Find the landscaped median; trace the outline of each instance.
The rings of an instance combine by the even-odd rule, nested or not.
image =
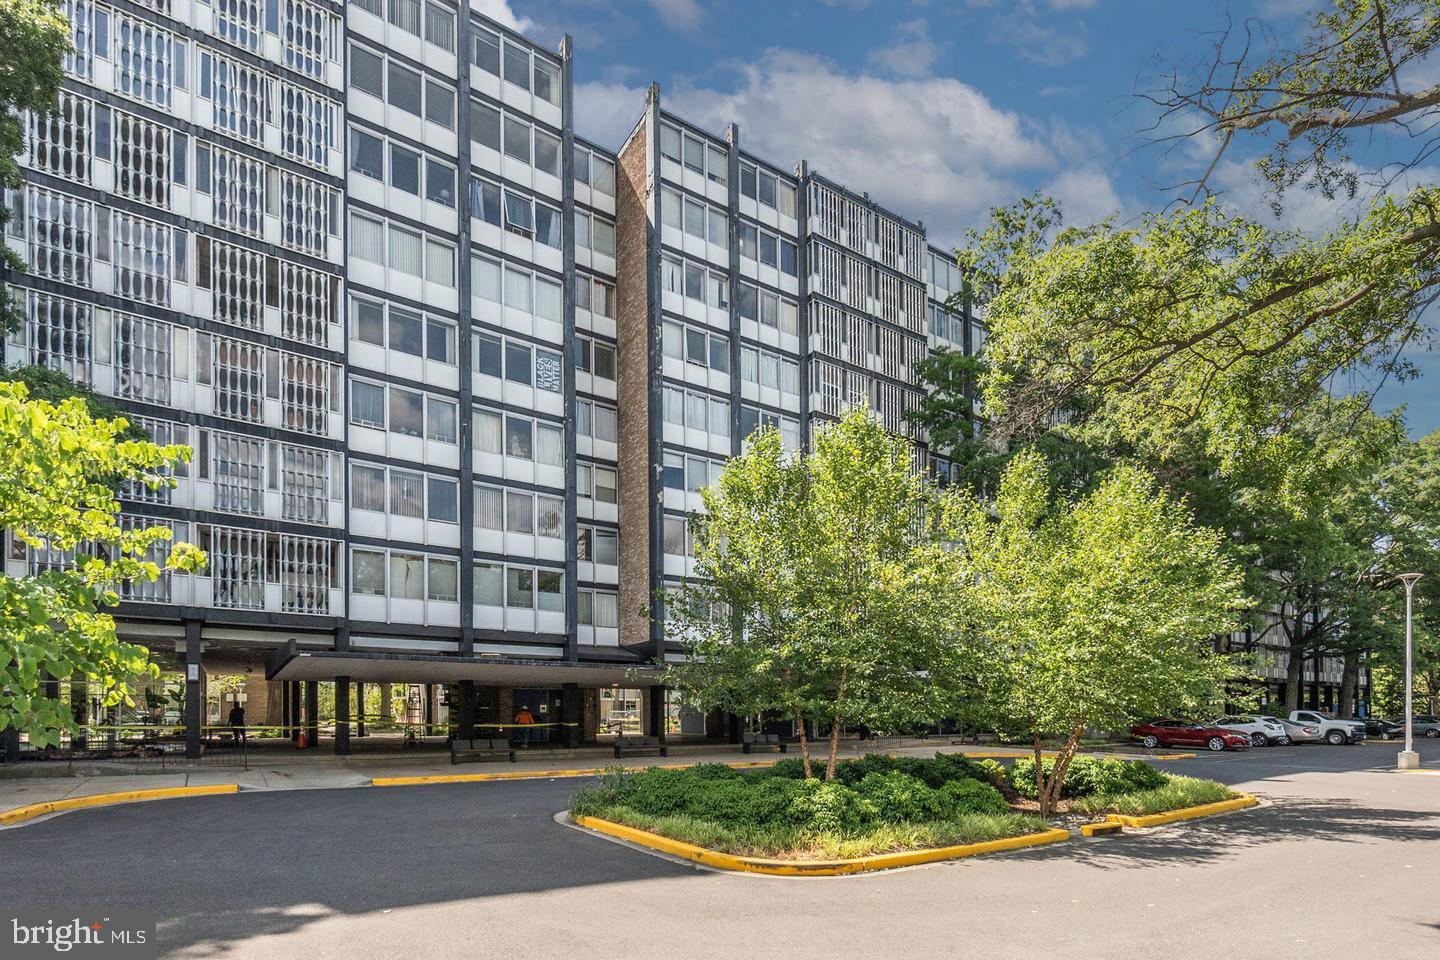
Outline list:
[[[575,791],[569,816],[579,826],[714,868],[789,876],[813,876],[858,873],[1054,843],[1070,836],[1065,826],[1048,823],[1033,812],[1033,761],[1022,760],[1009,770],[994,761],[939,754],[929,759],[874,755],[838,764],[834,780],[805,779],[799,760],[786,759],[765,768],[741,770],[713,763],[684,768],[606,769],[597,785]],[[1066,779],[1062,815],[1074,825],[1098,816],[1106,829],[1170,822],[1253,805],[1254,799],[1214,782],[1165,774],[1144,763],[1079,758]],[[1108,832],[1086,823],[1084,833]]]
[[[163,799],[235,793],[240,789],[237,783],[212,785],[165,788],[98,794],[42,802],[19,807],[0,812],[0,825],[9,826],[47,815],[95,807]]]

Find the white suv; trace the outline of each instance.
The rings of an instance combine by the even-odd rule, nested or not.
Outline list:
[[[1250,737],[1253,747],[1289,744],[1291,740],[1290,735],[1283,724],[1273,718],[1253,715],[1222,716],[1213,722],[1212,726],[1243,733]]]

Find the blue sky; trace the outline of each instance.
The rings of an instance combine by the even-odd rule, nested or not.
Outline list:
[[[1060,198],[1072,223],[1118,214],[1122,220],[1165,205],[1197,154],[1167,153],[1147,142],[1154,115],[1134,94],[1151,86],[1162,63],[1205,59],[1228,9],[1223,4],[1174,0],[508,0],[480,0],[476,5],[550,46],[567,32],[576,40],[576,127],[582,135],[616,147],[640,115],[648,82],[659,81],[664,105],[718,132],[731,120],[739,123],[744,146],[787,168],[800,160],[903,214],[924,221],[933,242],[952,245],[993,206],[1038,189]],[[1412,435],[1440,429],[1440,357],[1418,344],[1406,353],[1427,375],[1405,384],[1385,383],[1377,405],[1384,410],[1405,403]],[[1282,43],[1301,35],[1307,14],[1325,0],[1236,0],[1227,6],[1236,23],[1262,17]],[[1261,214],[1260,192],[1241,157],[1216,171],[1229,203]],[[1309,230],[1329,221],[1338,211],[1319,198],[1302,194],[1284,214],[1285,225]]]

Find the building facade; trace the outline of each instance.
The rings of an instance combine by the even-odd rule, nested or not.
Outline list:
[[[75,44],[55,112],[31,118],[7,240],[27,268],[12,280],[27,322],[5,342],[5,361],[57,368],[114,400],[157,440],[194,447],[174,489],[124,491],[125,524],[163,524],[209,553],[209,568],[134,587],[119,611],[120,633],[183,672],[191,748],[196,750],[208,678],[263,667],[282,723],[314,722],[317,683],[335,683],[336,750],[346,749],[356,683],[410,683],[445,692],[449,724],[505,723],[520,704],[561,722],[567,740],[602,734],[602,712],[641,713],[651,731],[703,735],[705,720],[684,714],[645,678],[673,650],[663,627],[663,592],[693,570],[685,516],[753,428],[773,426],[795,450],[849,405],[864,404],[913,445],[917,467],[946,472],[904,415],[918,404],[914,365],[932,349],[980,350],[985,328],[964,301],[954,259],[927,243],[924,227],[813,171],[803,158],[766,159],[744,148],[739,127],[710,132],[664,109],[653,86],[617,152],[575,136],[570,40],[552,51],[448,0],[112,0],[68,0]],[[6,538],[5,569],[15,574],[68,560]]]

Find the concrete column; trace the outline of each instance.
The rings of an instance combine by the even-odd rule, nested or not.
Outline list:
[[[85,728],[89,721],[88,686],[85,682],[71,682],[71,708],[73,718],[79,729],[72,742],[75,749],[85,749],[87,745],[87,734]]]
[[[287,722],[289,729],[289,737],[292,743],[298,743],[302,722],[302,689],[300,681],[290,681],[290,690],[289,703],[290,707]]]
[[[336,677],[334,686],[335,696],[335,725],[334,754],[347,756],[350,752],[350,700],[351,684],[348,677]]]
[[[201,754],[204,696],[200,633],[202,624],[197,620],[187,620],[184,625],[185,631],[185,705],[184,716],[186,732],[186,743],[185,754],[187,759],[198,759]]]
[[[664,734],[665,688],[661,686],[650,686],[647,706],[646,735],[663,738]]]
[[[561,729],[561,741],[565,747],[572,748],[577,746],[581,743],[583,716],[582,718],[583,702],[582,692],[576,683],[567,683],[562,686],[562,706],[560,720],[564,725]]]
[[[457,727],[457,738],[462,739],[472,739],[475,735],[476,691],[474,681],[470,680],[461,680],[458,686],[459,697]]]
[[[366,696],[365,685],[363,681],[355,681],[356,705],[356,716],[357,736],[363,738],[367,736],[365,711],[366,707]]]
[[[305,686],[305,724],[308,748],[313,749],[318,747],[319,721],[319,712],[318,681],[306,681]]]
[[[290,719],[291,707],[290,703],[291,691],[291,686],[289,682],[281,681],[279,685],[281,694],[281,711],[279,725],[282,729],[282,736],[288,736],[290,725]]]

